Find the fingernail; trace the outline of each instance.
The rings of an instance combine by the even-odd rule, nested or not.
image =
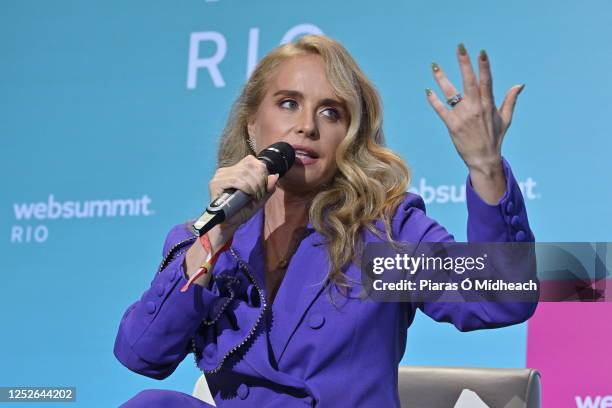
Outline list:
[[[430,96],[432,93],[431,89],[427,88],[425,90],[427,96]]]
[[[432,61],[431,67],[434,72],[438,72],[440,69],[437,63],[433,62]]]
[[[525,86],[525,84],[522,84],[519,89],[517,93],[518,96],[523,90]]]
[[[480,57],[481,61],[486,62],[488,58],[485,50],[484,49],[480,51]]]
[[[458,46],[459,53],[464,56],[467,54],[467,51],[463,43],[460,43]]]

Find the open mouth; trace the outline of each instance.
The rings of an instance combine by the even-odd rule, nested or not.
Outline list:
[[[295,152],[296,162],[305,165],[314,163],[318,157],[316,153],[310,149],[299,146],[295,146]]]

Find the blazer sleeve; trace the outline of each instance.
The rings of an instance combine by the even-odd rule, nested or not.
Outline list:
[[[218,300],[220,296],[199,285],[193,285],[183,294],[179,290],[186,282],[183,263],[189,244],[162,270],[156,274],[149,288],[142,295],[140,299],[128,307],[121,320],[114,346],[114,353],[117,359],[130,370],[155,379],[164,379],[172,373],[190,350],[192,338],[211,306]],[[183,224],[174,227],[168,234],[164,244],[163,256],[165,257],[173,246],[189,237]]]
[[[507,161],[503,158],[503,167],[506,178],[506,192],[497,204],[491,205],[485,202],[474,189],[468,176],[466,183],[466,198],[468,213],[467,232],[468,242],[534,242],[535,239],[530,227],[523,197],[518,184]],[[427,315],[437,321],[452,323],[459,331],[470,331],[480,329],[501,327],[523,322],[533,315],[538,302],[497,302],[483,301],[481,302],[422,302],[412,304],[412,316],[415,308],[419,308]],[[454,242],[454,237],[444,227],[426,215],[424,202],[420,196],[413,195],[404,202],[398,218],[400,222],[400,239],[407,238],[412,241],[423,242]]]

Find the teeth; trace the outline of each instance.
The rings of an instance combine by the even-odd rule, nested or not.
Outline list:
[[[311,157],[312,157],[309,153],[299,150],[298,150],[294,153],[296,153],[296,156]]]

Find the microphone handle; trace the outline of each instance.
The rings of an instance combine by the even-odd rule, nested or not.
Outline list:
[[[193,229],[199,236],[203,235],[215,226],[230,218],[251,201],[252,197],[240,190],[231,188],[224,190],[222,194],[211,203],[193,225]]]

